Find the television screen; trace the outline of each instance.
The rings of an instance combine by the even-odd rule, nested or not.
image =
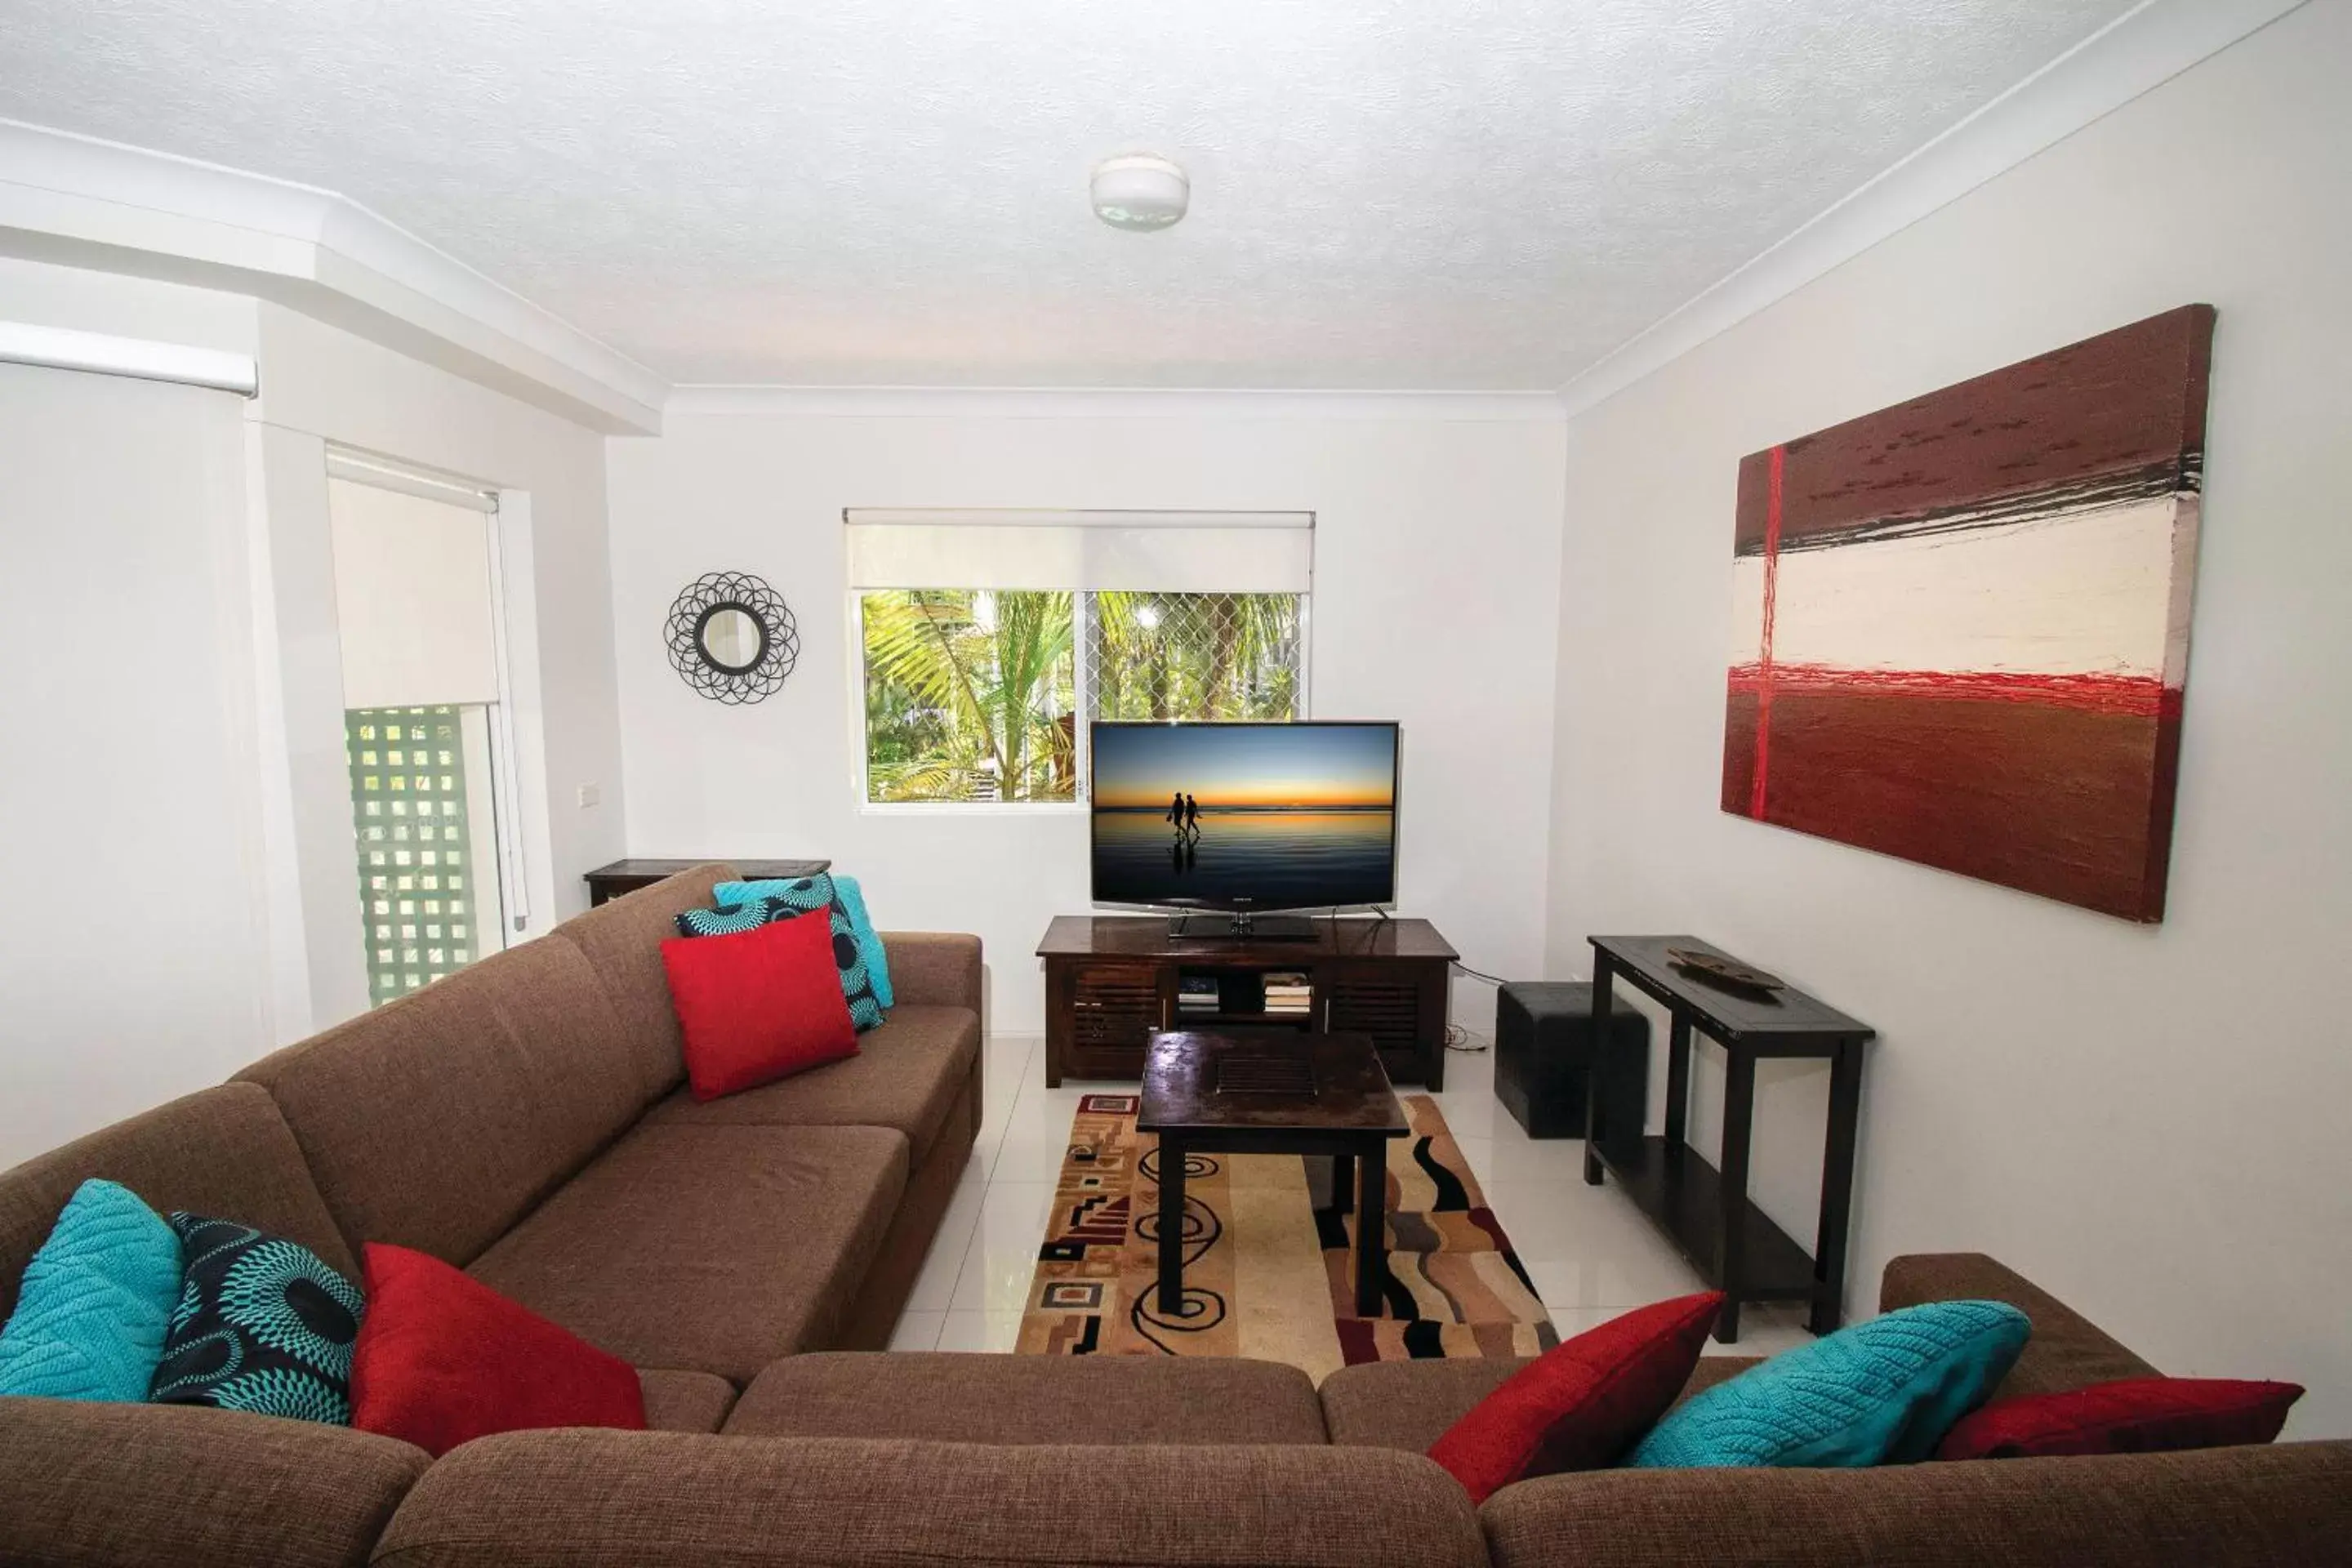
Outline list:
[[[1383,904],[1394,900],[1398,727],[1392,722],[1196,723],[1097,722],[1091,726],[1093,897],[1096,902],[1262,910]]]

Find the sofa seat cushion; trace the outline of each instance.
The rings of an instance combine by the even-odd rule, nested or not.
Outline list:
[[[895,1212],[908,1173],[908,1140],[885,1127],[641,1126],[593,1163],[474,1262],[470,1271],[482,1282],[632,1364],[709,1372],[742,1384],[779,1356],[830,1346]]]
[[[1290,1365],[1244,1359],[1073,1358],[940,1352],[844,1352],[791,1357],[768,1368],[746,1390],[724,1428],[730,1436],[910,1439],[1014,1445],[1321,1444],[1327,1441],[1320,1407],[1307,1374]]]
[[[1426,1451],[1442,1435],[1533,1358],[1432,1360],[1362,1363],[1343,1368],[1327,1377],[1318,1390],[1326,1424],[1333,1444]],[[1677,1405],[1759,1363],[1759,1358],[1703,1354],[1677,1398]]]
[[[858,1055],[718,1100],[699,1102],[683,1089],[648,1116],[648,1125],[875,1126],[894,1128],[907,1137],[917,1165],[929,1156],[958,1093],[973,1075],[981,1050],[978,1014],[960,1006],[908,1005],[892,1013],[884,1024],[858,1037]]]
[[[639,1369],[637,1373],[648,1430],[711,1433],[719,1432],[738,1395],[733,1384],[714,1374],[677,1369]]]

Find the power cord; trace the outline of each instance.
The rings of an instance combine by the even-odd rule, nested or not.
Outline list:
[[[1446,1049],[1465,1054],[1481,1054],[1491,1048],[1491,1043],[1473,1034],[1463,1026],[1449,1022],[1446,1026],[1444,1042]],[[1469,967],[1457,960],[1451,963],[1450,968],[1475,979],[1498,986],[1506,983],[1500,978]]]

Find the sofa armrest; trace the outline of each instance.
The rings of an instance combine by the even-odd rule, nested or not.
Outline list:
[[[0,1397],[0,1563],[113,1564],[121,1568],[226,1568],[264,1563],[302,1568],[363,1564],[402,1499],[431,1464],[425,1451],[395,1440],[332,1426],[194,1406]]]
[[[1480,1513],[1494,1568],[1653,1568],[1666,1563],[1936,1568],[2100,1568],[2159,1563],[2237,1568],[2342,1562],[2345,1541],[2352,1538],[2352,1442],[2336,1441],[2113,1456],[1929,1463],[1857,1469],[1768,1468],[1595,1471],[1543,1478],[1503,1489]]]
[[[2014,1305],[2032,1321],[2032,1331],[2023,1354],[1995,1394],[2002,1397],[2073,1390],[2106,1382],[2160,1375],[2158,1370],[2047,1291],[1987,1255],[1974,1253],[1907,1255],[1890,1259],[1884,1271],[1879,1305],[1882,1312],[1936,1300],[1993,1300]]]
[[[895,1000],[898,1004],[963,1006],[982,1013],[982,944],[977,935],[931,932],[881,932]]]

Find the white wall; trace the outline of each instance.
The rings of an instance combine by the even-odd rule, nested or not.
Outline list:
[[[581,426],[273,304],[259,306],[262,394],[255,416],[270,426],[449,473],[500,490],[499,542],[506,588],[506,642],[514,692],[531,935],[586,906],[582,873],[622,853],[623,809],[605,521],[604,437]],[[331,715],[318,702],[289,716],[292,732],[322,743],[331,719],[334,754],[342,752],[340,696]],[[279,602],[333,598],[331,574],[321,584],[314,559],[299,586],[280,589]],[[603,803],[584,809],[577,804],[581,785],[595,785]],[[318,473],[316,527],[325,526],[324,469]],[[323,1006],[311,1026],[322,1026],[341,1014]],[[343,863],[350,865],[348,820],[341,826]],[[357,942],[355,882],[349,901]]]
[[[2173,1373],[2284,1377],[2310,1385],[2293,1433],[2352,1434],[2352,1348],[2343,1302],[2352,1285],[2352,1057],[2332,994],[2352,927],[2352,616],[2345,614],[2352,556],[2340,468],[2352,419],[2352,202],[2347,202],[2352,6],[2308,5],[2018,167],[1580,416],[1570,428],[1548,965],[1555,974],[1587,973],[1591,931],[1695,931],[1832,1000],[1880,1029],[1866,1073],[1851,1305],[1867,1309],[1884,1260],[1903,1250],[1985,1249],[2022,1268]],[[2148,929],[1724,815],[1717,806],[1736,466],[1742,454],[2175,306],[2202,300],[2217,306],[2202,542],[2168,919]],[[1791,1068],[1759,1086],[1758,1191],[1783,1224],[1811,1213],[1826,1075]],[[1702,1071],[1700,1102],[1714,1105],[1720,1076]]]
[[[1532,973],[1539,950],[1562,449],[1558,421],[1164,415],[1127,416],[672,415],[663,437],[609,442],[614,602],[631,854],[729,857],[824,855],[863,879],[880,924],[981,933],[998,1029],[1040,1030],[1044,986],[1033,950],[1054,914],[1087,910],[1087,822],[1075,807],[919,815],[860,809],[853,757],[855,700],[845,584],[842,508],[877,506],[1308,510],[1318,514],[1310,668],[1316,716],[1397,718],[1404,726],[1400,911],[1432,918],[1476,968]],[[800,666],[778,695],[759,705],[728,708],[697,696],[667,666],[662,629],[671,598],[698,575],[724,568],[761,574],[791,603],[802,634]],[[1457,995],[1457,1018],[1487,1028],[1492,1001],[1481,986]]]
[[[511,492],[501,518],[533,933],[585,904],[579,873],[621,852],[622,811],[600,434],[282,309],[237,295],[0,258],[0,319],[229,350],[258,358],[260,400],[75,373],[0,367],[0,811],[24,889],[0,926],[0,1166],[226,1075],[279,1042],[302,1037],[366,1005],[323,466],[329,440],[479,479]],[[580,809],[579,784],[599,784],[604,805]]]

